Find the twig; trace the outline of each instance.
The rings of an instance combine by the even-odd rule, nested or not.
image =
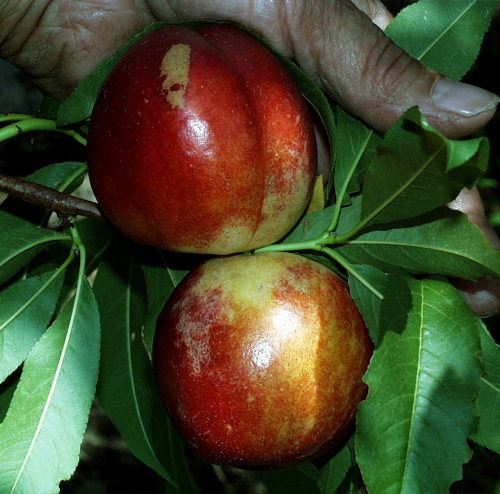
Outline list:
[[[66,194],[51,188],[30,182],[20,178],[11,177],[0,173],[0,190],[8,194],[33,203],[62,215],[80,215],[100,220],[104,220],[99,209],[97,203]]]

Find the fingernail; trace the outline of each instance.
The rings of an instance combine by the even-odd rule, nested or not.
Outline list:
[[[500,97],[490,92],[478,87],[455,81],[445,77],[437,81],[433,86],[431,90],[431,98],[435,107],[439,109],[456,113],[461,115],[470,117],[495,108],[500,101]]]

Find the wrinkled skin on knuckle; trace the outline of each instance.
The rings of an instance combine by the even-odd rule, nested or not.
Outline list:
[[[9,33],[0,42],[0,56],[25,71],[42,92],[49,94],[61,100],[69,96],[79,82],[89,74],[98,64],[114,54],[129,38],[155,20],[146,6],[132,0],[116,0],[112,3],[100,0],[58,2],[53,0],[44,2],[31,2],[23,9],[23,5],[17,5],[16,12],[6,29],[1,31]]]

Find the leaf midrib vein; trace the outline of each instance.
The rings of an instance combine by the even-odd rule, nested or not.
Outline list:
[[[408,436],[409,437],[405,460],[405,467],[402,478],[401,492],[405,492],[404,485],[407,481],[409,460],[411,455],[412,445],[412,440],[414,436],[415,418],[420,386],[420,379],[422,368],[423,337],[424,319],[424,314],[423,310],[424,306],[423,300],[424,300],[423,286],[421,285],[421,308],[419,334],[419,349],[416,375],[415,382],[415,389],[412,410],[410,428]]]
[[[469,6],[464,10],[463,10],[461,14],[455,18],[455,20],[451,23],[449,25],[428,47],[416,60],[422,60],[429,51],[444,37],[467,12],[476,2],[474,1],[469,4]]]

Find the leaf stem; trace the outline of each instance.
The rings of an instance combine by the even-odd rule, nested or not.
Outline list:
[[[359,274],[347,260],[332,249],[325,247],[321,251],[327,254],[338,263],[342,266],[353,276],[377,297],[381,300],[384,298],[382,294],[366,281],[366,279],[359,275]]]
[[[25,115],[12,115],[2,116],[0,121],[11,121],[13,116],[21,117],[20,119],[0,129],[0,142],[24,133],[32,131],[54,131],[74,138],[78,142],[85,146],[87,145],[87,140],[80,134],[77,131],[58,128],[54,120],[35,118],[37,117],[29,117]]]
[[[78,286],[80,285],[80,279],[85,277],[86,253],[85,246],[79,234],[78,230],[76,226],[76,220],[74,217],[70,219],[71,226],[70,230],[71,236],[73,240],[73,248],[80,257],[80,263],[79,282],[77,286],[77,295],[79,292]]]
[[[310,241],[291,243],[287,243],[273,244],[263,247],[259,248],[254,251],[255,253],[270,252],[283,252],[290,251],[309,250],[322,251],[322,246],[318,241],[322,236]]]
[[[34,118],[32,115],[22,114],[12,113],[9,113],[5,114],[0,114],[0,123],[19,120],[25,120],[29,119]]]
[[[70,232],[73,242],[72,250],[80,258],[78,278],[74,298],[75,300],[69,327],[73,328],[74,319],[77,312],[77,306],[81,297],[82,281],[85,277],[86,280],[86,248],[79,234],[76,224],[76,218],[73,217],[69,220],[71,224]]]

